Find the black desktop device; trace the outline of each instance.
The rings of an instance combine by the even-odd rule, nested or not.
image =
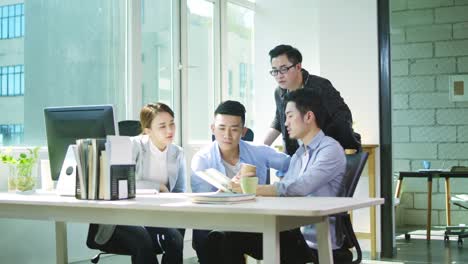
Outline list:
[[[70,177],[69,182],[75,181],[76,173],[76,162],[72,151],[69,146],[75,144],[77,139],[88,138],[104,138],[108,135],[114,135],[118,134],[114,117],[114,113],[112,105],[97,105],[95,106],[48,107],[44,109],[44,113],[46,128],[48,151],[50,163],[50,168],[52,180],[59,180],[59,182],[66,179],[59,179],[59,177]],[[69,195],[74,195],[74,186],[67,186]]]

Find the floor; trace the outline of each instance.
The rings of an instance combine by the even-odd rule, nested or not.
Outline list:
[[[367,264],[381,264],[394,263],[417,264],[430,264],[434,263],[441,264],[447,264],[468,263],[468,237],[462,246],[457,246],[457,237],[451,237],[451,241],[448,243],[443,242],[443,230],[433,230],[431,240],[429,243],[425,240],[425,232],[424,228],[413,227],[400,231],[409,233],[411,238],[407,241],[403,233],[398,235],[396,241],[396,255],[391,259],[369,260],[369,252],[363,252],[363,259],[362,263]],[[108,256],[101,259],[99,264],[130,264],[130,258],[126,256]],[[198,264],[197,259],[191,247],[190,241],[186,241],[184,252],[185,259],[183,264]],[[91,261],[74,262],[73,264],[87,264]],[[258,263],[251,258],[247,264]]]

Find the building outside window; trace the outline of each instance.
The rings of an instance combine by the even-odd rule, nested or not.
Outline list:
[[[3,124],[1,125],[0,126],[0,146],[4,146],[15,145],[20,144],[23,140],[24,128],[23,124]]]
[[[24,95],[24,65],[17,65],[13,66],[0,66],[0,96],[20,96]]]
[[[16,38],[24,36],[24,4],[17,4],[13,5],[6,5],[0,7],[0,39],[7,39]]]
[[[180,102],[180,83],[177,68],[179,61],[175,56],[179,40],[177,20],[173,18],[173,2],[168,0],[149,1],[139,0],[141,20],[139,36],[141,43],[141,65],[139,65],[141,81],[140,86],[127,86],[126,72],[128,68],[126,51],[127,21],[127,0],[78,1],[30,1],[23,3],[18,0],[0,0],[0,78],[0,111],[10,114],[0,116],[0,125],[22,125],[19,145],[46,145],[45,130],[42,108],[51,106],[113,104],[118,121],[128,118],[128,100],[132,100],[132,109],[149,102],[161,101],[174,107],[174,102]],[[240,100],[250,113],[246,124],[252,126],[255,118],[253,107],[254,86],[252,81],[253,47],[253,21],[254,11],[226,0],[225,31],[228,44],[223,54],[229,55],[223,69],[227,82],[222,84],[225,92],[218,92],[220,85],[214,85],[215,79],[219,80],[218,53],[213,52],[219,47],[219,35],[215,35],[215,18],[219,16],[213,2],[205,0],[187,0],[187,23],[182,25],[187,33],[188,46],[185,54],[188,58],[186,67],[190,69],[188,76],[188,112],[183,117],[189,117],[188,127],[196,131],[189,131],[195,140],[211,138],[208,126],[199,126],[200,122],[209,124],[213,110],[219,100]],[[28,23],[28,36],[24,39],[26,19]],[[7,144],[3,134],[2,144]],[[150,16],[146,14],[159,14]]]
[[[228,95],[231,96],[232,96],[233,92],[233,74],[232,70],[228,70]]]
[[[244,104],[248,114],[246,117],[246,126],[254,129],[255,112],[254,97],[251,95],[255,94],[253,83],[252,65],[254,64],[254,58],[253,54],[254,40],[253,36],[254,32],[254,10],[245,7],[228,1],[226,11],[226,18],[227,50],[226,54],[227,60],[228,82],[229,80],[229,71],[232,71],[234,76],[238,76],[232,83],[232,92],[225,93],[228,96],[223,96],[222,100],[237,100]]]
[[[245,98],[246,91],[247,77],[247,65],[244,63],[240,63],[239,66],[239,95],[241,98]]]

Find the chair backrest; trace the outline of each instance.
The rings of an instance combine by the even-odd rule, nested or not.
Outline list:
[[[141,134],[141,126],[139,121],[137,120],[124,120],[118,122],[119,131],[119,135],[124,136],[136,136],[140,134]]]
[[[353,154],[347,154],[346,157],[347,162],[345,174],[344,179],[344,189],[342,195],[344,197],[352,197],[354,194],[357,185],[369,155],[367,152],[360,152]]]
[[[362,257],[362,252],[360,246],[353,229],[351,219],[349,213],[341,214],[337,215],[336,221],[337,235],[340,236],[342,235],[344,239],[342,248],[333,252],[337,263],[361,263]],[[355,191],[362,172],[369,155],[367,152],[356,152],[358,153],[346,155],[347,164],[344,179],[344,189],[341,196],[348,197],[352,197]],[[355,247],[357,258],[356,260],[352,260],[353,256],[349,254],[349,249]]]
[[[254,135],[253,131],[249,128],[247,128],[247,130],[243,137],[242,136],[242,140],[246,141],[253,142],[254,138]]]
[[[254,139],[254,135],[253,131],[249,128],[247,128],[247,130],[244,136],[241,138],[242,140],[252,142]],[[215,137],[213,134],[212,136],[212,141],[216,140],[215,139]]]

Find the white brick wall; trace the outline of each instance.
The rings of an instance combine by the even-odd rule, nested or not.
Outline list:
[[[463,73],[468,73],[468,57],[459,57],[457,60],[457,64],[458,72]]]
[[[449,81],[449,76],[447,75],[440,75],[436,76],[436,87],[437,91],[442,91],[447,92],[447,96],[449,91],[448,87]]]
[[[437,144],[425,143],[394,143],[393,146],[393,150],[395,157],[411,159],[417,158],[418,159],[437,159]]]
[[[468,23],[466,22],[462,23],[457,23],[453,25],[453,29],[454,39],[464,39],[468,38]]]
[[[409,171],[411,167],[410,166],[410,161],[408,160],[397,159],[393,159],[393,167],[395,171]],[[397,178],[397,175],[395,175],[395,178]]]
[[[436,42],[435,45],[435,55],[438,57],[455,56],[459,56],[468,55],[468,40],[451,40],[453,41],[448,41]],[[468,17],[468,13],[464,14]]]
[[[448,6],[453,5],[453,0],[408,0],[408,8],[411,9],[428,8],[435,7]]]
[[[392,121],[394,125],[405,125],[409,126],[414,125],[431,125],[435,124],[435,119],[434,110],[394,110],[393,113]]]
[[[395,109],[407,109],[409,105],[409,95],[407,94],[394,94],[392,97],[392,108]]]
[[[434,21],[434,11],[432,10],[417,10],[413,11],[406,11],[396,12],[392,13],[391,22],[393,27],[394,26],[398,26],[417,25],[421,25],[432,24]]]
[[[468,158],[468,143],[441,143],[443,144],[439,144],[439,149],[438,154],[439,158],[446,159],[466,159],[467,156]]]
[[[410,64],[410,73],[416,75],[438,74],[445,73],[454,73],[456,68],[456,59],[452,57],[450,58],[446,58],[424,59],[416,60],[414,63]]]
[[[448,98],[448,94],[446,93],[441,93],[437,92],[439,93],[426,93],[414,94],[410,94],[409,101],[410,108],[416,109],[419,108],[429,109],[436,108],[441,108],[454,107],[455,105],[454,103],[449,101]]]
[[[412,44],[393,44],[391,50],[393,59],[397,59],[418,58],[429,58],[433,56],[433,47],[432,43],[416,43]]]
[[[457,138],[456,135],[457,131],[455,126],[446,126],[444,127],[417,127],[411,128],[411,142],[455,142]]]
[[[453,6],[455,7],[440,8],[436,8],[435,11],[435,22],[438,23],[459,22],[463,22],[467,21],[468,7],[468,6]]]
[[[435,78],[432,76],[417,76],[413,77],[396,77],[392,78],[392,92],[396,93],[425,92],[430,92],[435,90],[435,81],[434,83]],[[408,63],[407,61],[404,62]],[[448,77],[447,82],[448,84]]]
[[[449,100],[448,77],[455,74],[468,74],[468,0],[391,0],[391,7],[392,97],[393,172],[415,170],[422,168],[422,160],[430,160],[433,168],[449,168],[456,165],[468,165],[468,102],[460,102],[454,103]],[[427,209],[427,183],[425,179],[408,178],[404,180],[400,207],[397,211],[397,225],[425,225]],[[433,179],[433,206],[432,219],[433,225],[445,224],[445,208],[444,179]],[[451,193],[468,193],[468,179],[451,179]],[[454,208],[452,215],[453,223],[468,223],[468,212]]]
[[[437,111],[437,123],[440,124],[447,125],[445,124],[454,125],[461,125],[468,124],[468,109],[443,109]]]
[[[394,140],[394,142],[409,142],[410,137],[409,134],[409,127],[393,127],[392,133]],[[468,131],[467,132],[468,134]]]
[[[447,40],[451,39],[452,33],[452,24],[443,24],[439,25],[427,25],[411,27],[406,30],[407,42],[419,42],[428,41],[443,40]],[[432,56],[432,45],[430,45],[431,51]]]
[[[390,2],[390,9],[393,11],[403,10],[407,9],[407,0],[393,0],[391,1]]]
[[[391,69],[391,73],[393,77],[394,76],[408,75],[409,70],[408,61],[409,60],[402,60],[398,61],[392,61]]]
[[[468,142],[468,126],[459,126],[457,129],[457,141],[460,142]]]

